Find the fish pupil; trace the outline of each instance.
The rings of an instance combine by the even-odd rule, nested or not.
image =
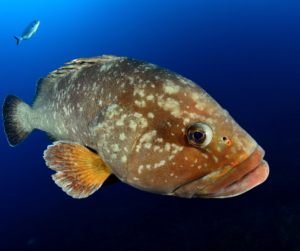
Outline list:
[[[202,132],[198,131],[197,131],[195,132],[194,133],[193,137],[195,140],[199,140],[204,137],[204,134]]]

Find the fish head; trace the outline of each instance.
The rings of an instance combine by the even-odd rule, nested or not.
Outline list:
[[[174,73],[161,68],[154,68],[151,72],[140,77],[139,84],[127,86],[123,94],[118,97],[119,103],[112,106],[105,110],[91,124],[92,132],[98,146],[98,152],[107,165],[122,181],[142,190],[154,193],[189,198],[195,197],[208,198],[221,198],[234,196],[242,193],[261,183],[267,178],[269,171],[268,164],[263,160],[264,152],[254,139],[237,124],[227,111],[222,108],[215,100],[196,84]]]
[[[39,27],[40,23],[40,21],[39,20],[35,20],[32,22],[32,26],[36,29]]]
[[[137,188],[155,193],[170,195],[188,198],[194,197],[211,198],[222,198],[236,196],[252,188],[261,183],[267,178],[269,171],[268,164],[263,160],[264,152],[252,137],[236,123],[232,117],[216,101],[197,85],[186,79],[180,77],[169,79],[156,88],[153,102],[147,102],[147,96],[151,95],[151,90],[144,89],[145,97],[136,96],[137,103],[145,101],[146,105],[137,109],[136,105],[132,107],[147,121],[147,125],[137,138],[128,158],[127,169],[127,182]]]

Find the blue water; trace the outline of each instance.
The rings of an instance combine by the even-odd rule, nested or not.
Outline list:
[[[7,94],[13,93],[29,104],[33,97],[37,80],[71,60],[81,57],[88,57],[106,54],[130,57],[153,63],[176,72],[196,82],[226,109],[233,117],[266,151],[265,158],[270,166],[270,175],[265,183],[238,197],[218,200],[184,199],[152,194],[138,190],[120,182],[102,188],[88,199],[76,200],[65,194],[51,179],[52,171],[44,164],[43,152],[51,143],[43,132],[35,131],[20,145],[13,148],[8,145],[4,132],[0,133],[1,172],[0,179],[1,202],[0,211],[0,250],[240,250],[300,250],[300,166],[299,162],[300,146],[300,2],[296,0],[239,0],[143,1],[100,0],[70,1],[1,0],[0,5],[0,99],[2,103]],[[33,37],[17,46],[13,36],[20,36],[28,24],[35,19],[40,20],[41,24]]]

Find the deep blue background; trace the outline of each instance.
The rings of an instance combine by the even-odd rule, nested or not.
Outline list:
[[[276,0],[218,0],[164,1],[160,0],[142,1],[91,0],[79,1],[33,1],[1,0],[0,5],[0,97],[1,103],[7,94],[12,93],[22,98],[25,102],[30,103],[35,91],[35,85],[38,79],[73,59],[108,54],[130,57],[150,62],[174,71],[196,82],[226,109],[233,117],[266,151],[266,159],[270,166],[270,176],[265,183],[238,197],[220,200],[181,199],[142,192],[120,182],[112,186],[106,186],[87,199],[75,200],[65,194],[51,179],[52,171],[47,168],[43,159],[43,152],[50,143],[44,132],[36,131],[15,149],[8,145],[4,132],[0,133],[0,192],[0,250],[129,250],[242,250],[300,250],[300,207],[299,203],[300,151],[300,1]],[[42,21],[34,37],[16,46],[14,35],[20,36],[27,25],[34,19]]]

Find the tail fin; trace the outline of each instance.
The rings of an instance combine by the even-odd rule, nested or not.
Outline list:
[[[18,46],[23,38],[21,37],[14,36],[14,38],[17,40],[17,44]]]
[[[3,108],[3,112],[4,128],[8,141],[11,146],[15,146],[22,142],[33,130],[29,123],[29,115],[32,111],[30,106],[25,103],[20,99],[14,95],[8,94],[4,101]]]

